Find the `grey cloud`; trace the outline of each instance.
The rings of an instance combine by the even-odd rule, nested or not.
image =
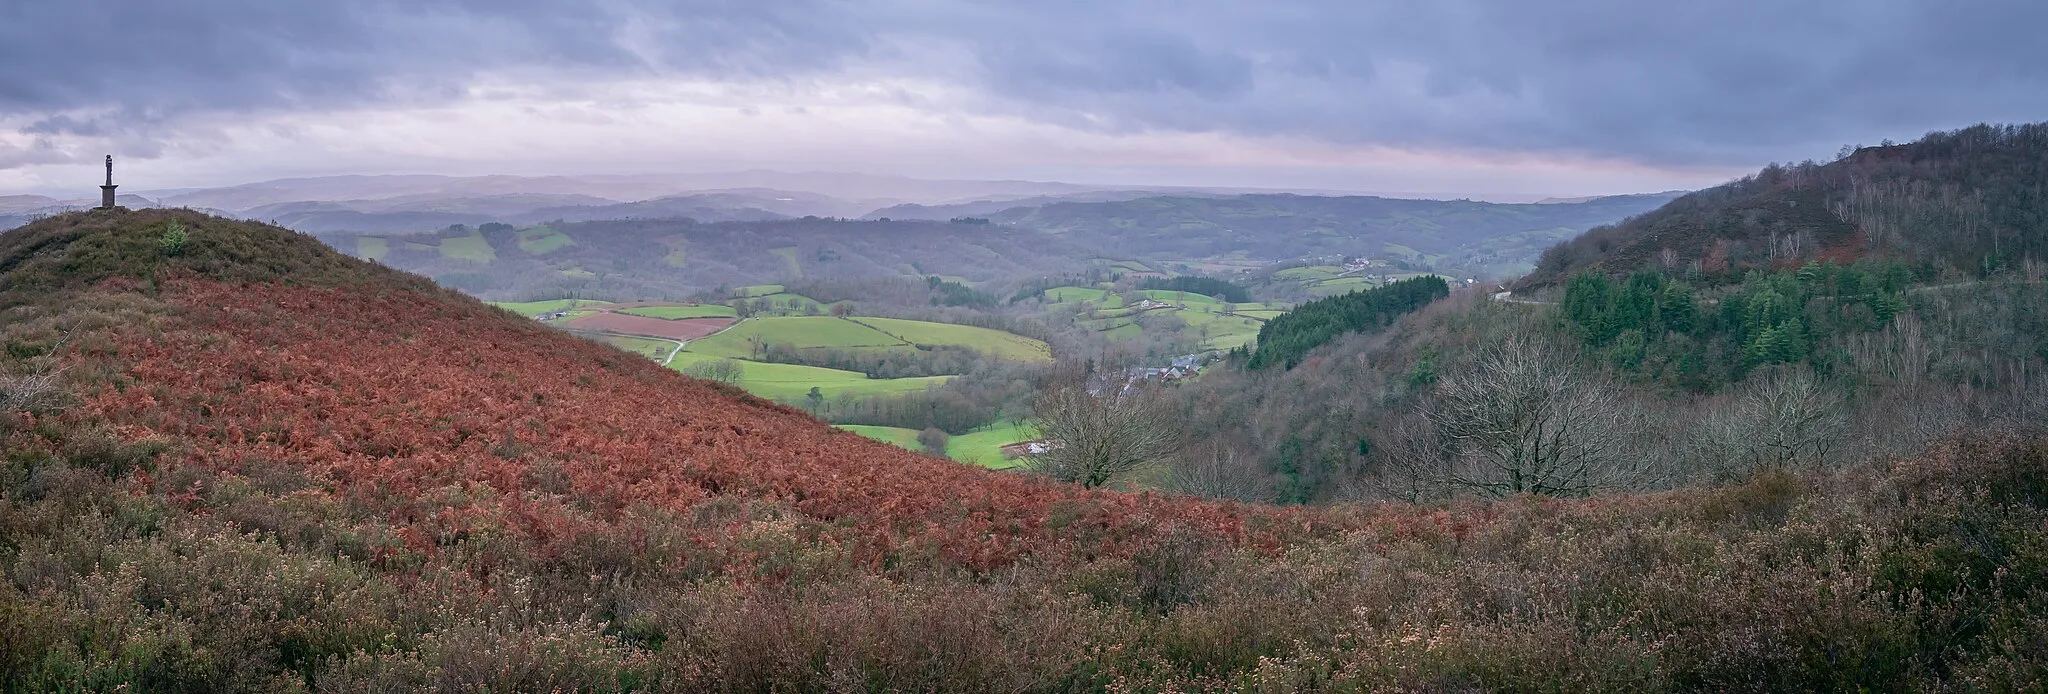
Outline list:
[[[683,71],[722,75],[763,76],[797,68],[824,69],[864,43],[841,22],[835,29],[825,0],[780,0],[770,3],[712,0],[670,3],[592,3],[569,0],[178,0],[7,0],[0,8],[0,115],[114,108],[163,112],[280,108],[317,108],[375,102],[451,98],[481,72],[509,68],[539,68],[579,76]],[[636,51],[623,40],[635,22],[659,27],[652,51]]]
[[[2048,42],[2037,39],[2039,27],[2048,26],[2048,4],[2035,0],[1659,3],[1628,1],[1425,0],[1382,2],[1250,3],[1196,0],[1189,2],[1076,3],[1055,14],[1014,9],[988,24],[1004,28],[974,40],[1001,46],[1027,41],[1045,58],[1019,59],[1007,51],[984,52],[982,65],[993,92],[1028,95],[1010,106],[1049,117],[1087,112],[1110,128],[1204,130],[1310,137],[1337,143],[1571,153],[1665,164],[1724,165],[1807,154],[1854,137],[1905,136],[1987,120],[2030,120],[2048,112]],[[1120,70],[1122,82],[1064,68],[1078,63]],[[1160,87],[1224,84],[1228,89]],[[1185,70],[1202,71],[1209,79],[1183,77]]]
[[[0,0],[0,115],[28,116],[28,132],[90,134],[115,127],[76,112],[105,112],[146,129],[176,128],[183,113],[322,108],[454,99],[481,73],[522,68],[569,82],[613,75],[686,75],[743,81],[816,78],[856,64],[949,81],[979,96],[976,109],[1113,132],[1168,130],[1287,136],[1333,143],[1585,155],[1664,165],[1751,165],[1762,159],[1816,155],[1855,138],[1899,137],[1986,120],[2032,120],[2048,112],[2047,2],[2019,0],[1660,3],[1635,0],[1297,0],[1035,0],[1027,3],[920,0],[617,0],[595,4],[565,0],[328,0],[320,3],[265,0]],[[965,64],[919,62],[938,54],[969,56]]]

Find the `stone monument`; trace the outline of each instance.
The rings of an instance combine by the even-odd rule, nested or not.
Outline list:
[[[107,155],[105,160],[106,172],[106,183],[101,187],[102,193],[102,204],[100,209],[113,209],[116,204],[116,186],[113,182],[113,159],[111,155]]]

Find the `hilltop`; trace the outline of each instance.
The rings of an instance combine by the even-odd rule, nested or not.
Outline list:
[[[1909,259],[1935,270],[1985,274],[2040,258],[2048,246],[2043,210],[2048,208],[2048,123],[2010,126],[1981,125],[1955,131],[1933,133],[1914,143],[1855,148],[1834,162],[1771,166],[1733,183],[1685,195],[1662,207],[1619,224],[1597,228],[1545,252],[1535,270],[1516,285],[1525,289],[1554,285],[1583,270],[1619,275],[1649,268],[1729,281],[1751,269],[1792,267],[1816,259],[1845,263],[1870,256]]]
[[[2013,434],[1952,443],[1915,460],[1804,476],[1775,471],[1731,486],[1576,501],[1526,497],[1485,503],[1284,508],[1062,486],[917,455],[439,288],[424,279],[344,256],[292,231],[176,210],[73,212],[0,235],[0,689],[14,690],[509,691],[1091,691],[1123,686],[1174,690],[1791,689],[2040,685],[2041,592],[2048,583],[2043,445]]]

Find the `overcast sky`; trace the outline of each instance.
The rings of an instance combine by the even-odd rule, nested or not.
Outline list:
[[[1470,195],[1616,193],[1707,186],[1775,161],[1830,157],[1842,144],[1911,139],[1932,129],[2048,119],[2048,3],[2040,0],[1679,2],[1543,0],[1023,0],[980,2],[938,0],[0,0],[0,192],[93,194],[103,153],[119,157],[127,190],[213,185],[328,173],[552,174],[772,169],[868,172],[926,177],[1315,188]]]

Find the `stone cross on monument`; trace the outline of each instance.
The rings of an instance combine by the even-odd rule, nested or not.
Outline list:
[[[105,160],[106,170],[106,183],[101,187],[102,193],[102,204],[100,209],[111,209],[115,207],[116,190],[117,186],[113,183],[113,159],[111,155],[107,155]]]

